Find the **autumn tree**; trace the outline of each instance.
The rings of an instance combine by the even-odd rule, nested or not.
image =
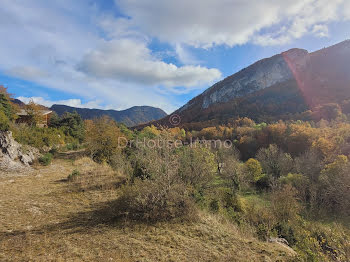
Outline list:
[[[217,170],[217,167],[215,159],[215,155],[208,149],[196,144],[192,146],[184,147],[182,149],[179,153],[180,159],[180,165],[179,172],[180,176],[185,183],[192,186],[196,188],[202,188],[212,181]]]
[[[251,158],[246,162],[245,161],[244,168],[245,173],[248,177],[248,178],[251,182],[255,182],[258,181],[261,176],[262,172],[263,171],[260,163],[258,160]]]
[[[0,131],[7,131],[9,128],[10,121],[14,119],[14,113],[13,108],[10,101],[10,95],[7,90],[8,89],[3,86],[0,86]]]
[[[285,222],[292,221],[296,219],[301,209],[300,205],[297,198],[297,190],[291,185],[287,184],[280,188],[274,190],[271,195],[271,203],[272,209],[278,221],[282,223]]]
[[[30,122],[29,123],[30,125],[35,126],[40,123],[43,119],[43,115],[41,114],[42,108],[43,107],[37,104],[32,100],[30,100],[30,102],[25,106],[25,110],[28,116]]]
[[[257,158],[260,162],[265,173],[274,177],[274,178],[278,178],[283,175],[287,174],[293,170],[293,160],[291,156],[289,154],[285,153],[281,150],[275,145],[271,145],[267,148],[261,148],[257,154]]]
[[[335,160],[335,161],[327,165],[324,170],[322,170],[319,180],[320,181],[319,196],[318,194],[319,204],[320,208],[330,214],[341,216],[346,216],[350,215],[350,196],[349,192],[350,188],[350,166],[348,158],[343,155],[339,155]]]
[[[112,156],[117,153],[120,153],[121,149],[125,146],[126,139],[121,132],[117,125],[115,121],[108,117],[104,116],[93,120],[89,120],[85,121],[86,131],[86,138],[87,146],[91,156],[95,161],[100,162],[109,162]]]
[[[217,152],[217,160],[218,168],[219,172],[225,180],[229,182],[229,187],[235,191],[240,189],[241,184],[246,182],[244,178],[244,166],[240,160],[240,154],[238,150],[234,147],[230,148],[220,148]]]

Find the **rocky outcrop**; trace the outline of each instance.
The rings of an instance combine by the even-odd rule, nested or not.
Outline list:
[[[202,108],[208,108],[211,104],[227,102],[235,98],[242,97],[259,90],[267,88],[276,84],[284,82],[293,78],[293,75],[283,56],[284,55],[277,55],[268,59],[264,59],[224,80],[215,85],[203,93],[203,99]],[[305,52],[298,52],[301,53]]]
[[[9,171],[14,171],[26,168],[28,168],[39,155],[39,151],[35,148],[28,146],[23,146],[14,140],[13,135],[12,137],[12,132],[0,132],[0,170],[4,172]]]

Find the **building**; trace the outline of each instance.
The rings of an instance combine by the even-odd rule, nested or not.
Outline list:
[[[48,127],[49,120],[52,115],[53,112],[49,110],[39,110],[38,109],[37,114],[39,114],[39,119],[37,125],[39,127]],[[16,119],[16,123],[18,123],[31,124],[33,119],[33,115],[29,114],[27,110],[21,109],[17,114],[18,118]]]

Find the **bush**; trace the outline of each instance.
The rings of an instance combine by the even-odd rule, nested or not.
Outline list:
[[[293,246],[296,242],[296,239],[294,230],[292,226],[291,226],[287,223],[278,223],[275,227],[274,229],[276,232],[278,236],[278,237],[283,238],[287,240],[289,245]]]
[[[66,137],[62,131],[52,128],[46,128],[32,127],[24,125],[12,125],[11,130],[13,131],[13,135],[16,141],[24,145],[29,145],[40,149],[44,147],[49,147],[63,145],[65,142]]]
[[[180,176],[184,183],[189,185],[199,190],[206,187],[209,183],[213,181],[215,174],[217,170],[217,164],[215,160],[215,155],[208,149],[195,146],[194,148],[188,147],[184,147],[180,153],[180,165],[179,172]]]
[[[180,181],[176,175],[174,176],[164,174],[153,179],[148,179],[144,180],[140,179],[136,179],[133,184],[128,185],[123,188],[121,196],[116,203],[117,209],[120,214],[134,220],[149,222],[166,221],[174,219],[180,219],[191,220],[195,218],[196,210],[194,203],[185,185]]]
[[[0,110],[0,131],[8,131],[9,129],[9,124],[10,122],[8,118],[4,112]]]
[[[273,191],[271,195],[271,207],[273,212],[275,216],[278,220],[279,222],[283,222],[294,221],[298,218],[301,207],[296,197],[297,195],[297,190],[290,185],[288,184],[286,185],[285,185],[280,189]]]
[[[70,182],[70,186],[73,191],[101,190],[107,190],[114,189],[126,182],[125,176],[121,174],[117,174],[111,167],[106,164],[100,164],[96,163],[91,159],[87,157],[74,161],[74,165],[76,168],[67,178],[68,182]]]
[[[77,143],[68,143],[66,146],[66,148],[68,151],[77,150],[79,147]]]
[[[42,165],[47,166],[52,162],[53,157],[51,153],[47,153],[45,154],[39,158],[39,161]]]
[[[219,202],[217,199],[213,199],[209,204],[209,210],[214,213],[220,212],[219,211],[220,207]]]
[[[116,202],[119,212],[131,219],[152,222],[169,220],[174,219],[192,219],[196,211],[193,196],[194,191],[191,182],[183,177],[183,168],[181,175],[179,175],[180,169],[180,161],[175,149],[167,146],[152,149],[147,147],[140,147],[131,157],[134,170],[129,184],[123,188],[121,198]],[[116,164],[121,159],[117,159]]]
[[[63,131],[66,136],[69,136],[73,138],[79,142],[83,142],[85,135],[85,130],[84,123],[80,115],[76,112],[71,113],[67,112],[62,115],[62,117],[58,117],[57,114],[53,114],[53,115],[50,120],[49,125],[51,127],[59,129]]]
[[[251,158],[249,160],[245,162],[244,166],[244,170],[247,176],[249,181],[254,182],[258,181],[262,173],[262,168],[260,163],[258,160]]]
[[[53,156],[54,155],[58,153],[58,148],[55,146],[54,146],[50,149],[49,154],[50,152]]]
[[[220,191],[222,206],[226,209],[230,209],[236,212],[241,212],[242,210],[242,204],[236,193],[234,192],[230,189],[224,189]]]
[[[263,175],[259,175],[261,176],[256,180],[255,185],[257,189],[257,190],[262,191],[267,190],[269,189],[271,184],[271,180],[270,176],[269,176],[265,174],[261,174]]]
[[[283,175],[287,175],[289,172],[293,171],[293,167],[294,165],[292,157],[289,154],[285,153],[279,149],[276,145],[271,145],[267,148],[261,148],[257,154],[257,158],[260,162],[264,172],[265,173],[274,177],[274,178],[278,178]]]
[[[67,178],[68,181],[75,181],[78,177],[79,176],[81,175],[79,171],[75,169]]]
[[[88,120],[85,122],[86,130],[86,137],[87,147],[89,151],[92,158],[96,161],[100,163],[105,162],[109,163],[111,157],[115,154],[121,151],[124,145],[126,139],[121,132],[115,121],[107,117],[103,117],[98,119],[93,120]]]

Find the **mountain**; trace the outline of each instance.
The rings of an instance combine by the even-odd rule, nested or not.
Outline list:
[[[280,119],[288,119],[304,117],[311,111],[316,111],[324,105],[334,103],[350,105],[350,39],[336,45],[311,53],[302,49],[293,49],[266,59],[261,60],[215,84],[204,92],[173,113],[181,118],[180,126],[190,126],[194,128],[196,123],[203,125],[227,123],[231,119],[242,117],[248,117],[258,121],[274,121]],[[173,126],[169,115],[163,119],[152,124]]]
[[[17,99],[11,99],[11,102],[14,104],[18,105],[20,107],[24,107],[25,106],[25,102],[24,104],[21,100]]]
[[[148,106],[137,106],[124,110],[119,111],[113,110],[90,109],[84,108],[80,108],[72,107],[64,105],[60,105],[54,104],[50,109],[55,112],[60,116],[66,112],[71,112],[71,113],[75,111],[81,115],[83,119],[92,119],[98,117],[104,116],[108,116],[115,120],[115,121],[123,123],[129,127],[156,120],[163,118],[167,115],[162,109],[152,107]]]

